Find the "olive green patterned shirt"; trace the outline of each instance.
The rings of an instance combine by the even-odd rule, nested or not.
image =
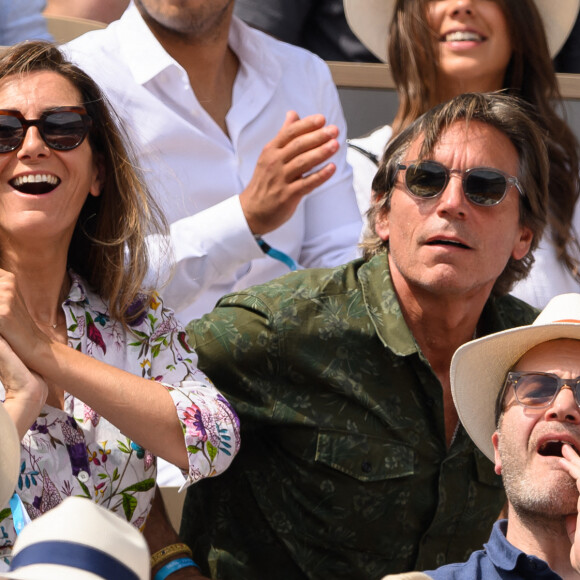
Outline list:
[[[278,579],[377,579],[389,573],[436,568],[447,563],[464,560],[486,541],[505,499],[500,478],[495,475],[492,463],[474,446],[460,425],[448,450],[446,443],[441,386],[405,324],[390,278],[386,254],[366,262],[358,260],[334,269],[300,271],[221,299],[214,311],[188,326],[189,336],[199,358],[199,365],[235,407],[241,421],[242,445],[229,470],[215,479],[203,480],[188,489],[181,532],[194,551],[194,560],[216,578],[263,580]],[[488,301],[477,329],[481,335],[532,322],[538,312],[510,296]]]

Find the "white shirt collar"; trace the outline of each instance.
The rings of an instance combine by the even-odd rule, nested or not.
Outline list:
[[[132,1],[118,23],[117,34],[125,37],[126,41],[121,44],[125,59],[133,73],[135,81],[143,86],[169,68],[174,67],[183,70],[180,64],[167,53],[147,25],[133,1]],[[247,73],[248,68],[253,69],[258,78],[266,79],[267,84],[274,86],[278,83],[281,72],[278,61],[265,51],[263,43],[258,42],[253,33],[259,34],[234,16],[230,28],[228,41],[230,46],[240,60],[240,69],[242,73]],[[251,73],[250,78],[255,76]]]

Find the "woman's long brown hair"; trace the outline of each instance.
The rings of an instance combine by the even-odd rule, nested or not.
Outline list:
[[[558,258],[576,279],[580,281],[578,256],[580,248],[572,227],[572,219],[580,191],[580,166],[578,141],[564,119],[564,111],[542,21],[533,0],[496,0],[503,10],[514,49],[504,80],[503,89],[508,93],[522,98],[531,104],[536,114],[535,120],[545,134],[550,166],[548,222]],[[389,45],[389,62],[398,93],[399,107],[393,123],[393,135],[397,134],[439,101],[437,93],[437,71],[433,64],[437,59],[437,39],[426,20],[427,0],[398,0],[390,30]]]

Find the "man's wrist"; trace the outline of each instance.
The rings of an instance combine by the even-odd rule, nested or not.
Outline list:
[[[177,542],[162,548],[150,556],[150,564],[152,569],[161,564],[172,559],[175,555],[184,555],[192,558],[192,551],[185,543]]]
[[[185,568],[192,567],[199,569],[199,566],[195,563],[191,557],[186,556],[170,560],[162,565],[161,565],[154,575],[153,580],[164,580],[172,574],[177,571]]]

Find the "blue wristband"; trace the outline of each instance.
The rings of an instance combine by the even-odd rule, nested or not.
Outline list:
[[[190,567],[199,567],[192,559],[188,557],[184,557],[170,561],[161,567],[154,576],[154,580],[165,580],[168,576],[174,572],[183,568]]]
[[[273,248],[258,235],[253,235],[258,245],[262,250],[266,254],[272,258],[279,261],[283,263],[292,271],[296,271],[298,268],[298,266],[292,257],[279,250]]]

